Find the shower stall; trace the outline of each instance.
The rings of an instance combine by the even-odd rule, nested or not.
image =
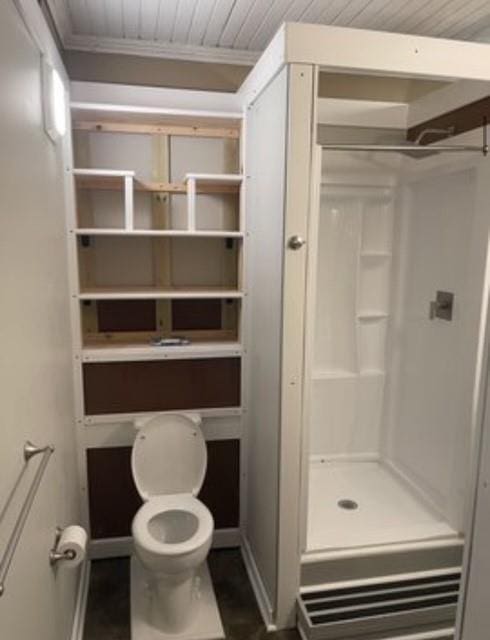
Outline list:
[[[247,450],[242,534],[244,557],[264,618],[271,629],[297,625],[306,640],[357,638],[376,640],[392,638],[443,639],[458,637],[464,600],[481,438],[486,369],[490,176],[486,122],[490,68],[478,66],[484,53],[447,42],[308,25],[287,25],[275,38],[240,91],[246,110],[245,154],[248,268],[244,274],[248,298],[245,364],[245,439]],[[390,61],[384,52],[397,49],[399,57]]]
[[[477,382],[488,227],[486,212],[478,207],[478,185],[487,164],[480,147],[466,151],[463,143],[426,154],[387,145],[380,151],[326,146],[321,152],[320,207],[309,233],[315,247],[310,262],[311,287],[307,389],[309,445],[306,554],[321,551],[362,553],[363,547],[433,542],[437,546],[461,543],[468,503],[476,409],[474,391]]]

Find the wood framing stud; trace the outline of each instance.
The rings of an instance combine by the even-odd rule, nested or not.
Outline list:
[[[74,130],[91,131],[105,133],[148,134],[172,135],[190,137],[219,138],[229,138],[238,139],[240,135],[240,128],[230,128],[203,126],[167,125],[141,124],[116,122],[94,121],[74,121],[73,126]]]

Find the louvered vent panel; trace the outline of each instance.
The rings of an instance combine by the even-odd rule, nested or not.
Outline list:
[[[452,635],[459,592],[461,575],[459,571],[448,573],[447,571],[408,579],[392,579],[381,582],[374,580],[370,583],[367,579],[358,584],[352,583],[348,586],[327,588],[301,594],[298,603],[299,622],[302,633],[309,640],[365,637],[374,640],[388,638],[402,637],[426,632],[427,638],[450,639]]]

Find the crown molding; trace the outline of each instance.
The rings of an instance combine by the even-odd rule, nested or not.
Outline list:
[[[252,66],[258,59],[260,54],[254,51],[238,50],[228,48],[185,45],[174,43],[162,43],[151,41],[76,35],[72,34],[64,37],[64,47],[68,50],[75,50],[96,53],[105,53],[130,55],[187,61]]]

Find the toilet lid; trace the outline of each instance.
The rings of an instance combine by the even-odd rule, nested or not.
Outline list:
[[[197,495],[202,485],[205,476],[207,464],[207,454],[206,445],[201,430],[191,417],[181,414],[168,414],[154,417],[138,431],[133,447],[131,460],[133,477],[140,496],[145,500],[152,496],[184,493],[193,495]]]

